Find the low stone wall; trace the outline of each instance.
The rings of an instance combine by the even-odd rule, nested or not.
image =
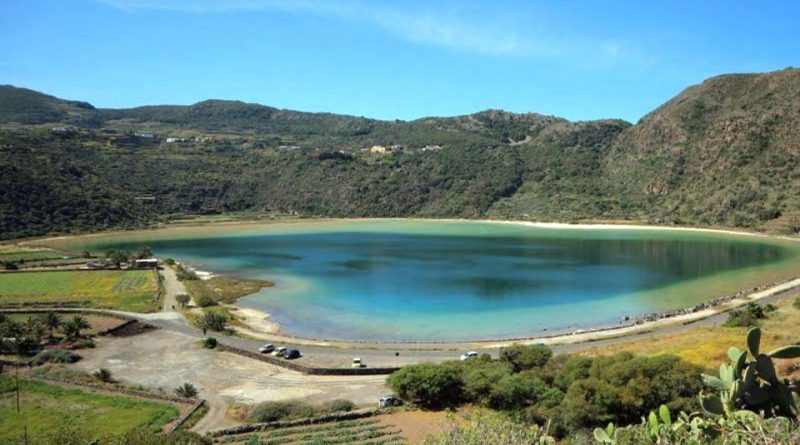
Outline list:
[[[311,375],[333,375],[346,376],[369,375],[388,375],[400,369],[399,367],[383,368],[324,368],[308,366],[294,361],[242,349],[218,343],[217,349],[272,364],[284,368]]]
[[[385,411],[379,410],[359,411],[338,413],[315,417],[301,419],[248,424],[216,430],[208,432],[207,435],[211,437],[216,437],[241,434],[262,431],[272,429],[311,425],[316,424],[359,419],[370,417],[383,413]]]
[[[81,382],[70,380],[33,376],[28,375],[26,378],[44,383],[53,383],[79,387],[99,391],[111,392],[123,395],[136,397],[181,404],[189,405],[193,405],[202,400],[192,399],[144,391],[141,391],[128,388]]]
[[[166,431],[167,434],[171,434],[178,430],[188,419],[194,413],[204,404],[206,400],[200,399],[183,415],[172,424]]]

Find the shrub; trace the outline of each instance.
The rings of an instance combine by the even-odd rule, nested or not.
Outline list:
[[[50,349],[41,352],[31,359],[31,363],[38,366],[47,363],[74,363],[80,360],[80,355],[68,350],[60,349],[56,350]]]
[[[198,307],[208,307],[212,306],[217,305],[217,301],[209,295],[202,294],[194,296],[194,300]]]
[[[743,308],[731,311],[725,326],[732,327],[757,327],[761,320],[766,319],[769,313],[773,312],[776,309],[774,305],[761,306],[756,303],[750,302]]]
[[[92,375],[98,380],[102,382],[107,382],[105,383],[112,382],[112,379],[113,380],[111,371],[106,368],[101,368],[93,373]]]
[[[274,421],[312,417],[316,414],[312,405],[302,401],[288,401],[275,401],[263,402],[256,405],[246,419],[251,422],[269,422]]]
[[[187,382],[176,388],[175,392],[178,396],[186,398],[193,398],[197,396],[198,392],[194,385]]]
[[[533,444],[542,445],[555,445],[555,439],[548,434],[548,428],[513,422],[495,414],[481,413],[477,415],[466,416],[465,421],[455,421],[442,433],[430,436],[425,440],[424,445],[529,445]]]
[[[405,367],[394,373],[387,379],[387,383],[400,397],[414,402],[426,407],[444,407],[457,405],[463,401],[463,390],[461,378],[461,370],[453,366],[447,366],[431,364],[418,364]]]
[[[85,338],[78,340],[74,345],[74,349],[87,349],[94,348],[95,344],[92,338]]]
[[[797,297],[796,296],[793,302],[793,307],[797,309],[800,309],[800,296]]]
[[[505,363],[495,362],[484,363],[478,364],[476,360],[472,360],[472,363],[466,366],[462,374],[464,397],[467,401],[483,405],[488,405],[490,393],[497,382],[501,380],[505,377],[511,375],[510,369]]]
[[[216,348],[216,347],[218,343],[216,339],[217,338],[211,337],[205,337],[202,342],[204,348],[212,349]]]
[[[601,426],[611,422],[627,424],[638,421],[642,412],[656,409],[662,404],[667,404],[670,408],[690,411],[696,407],[695,397],[700,391],[702,384],[699,367],[681,361],[678,357],[670,356],[640,357],[625,352],[610,357],[600,357],[593,359],[587,378],[577,380],[571,384],[561,404],[562,421],[567,429],[572,430],[595,426]]]
[[[167,258],[163,261],[164,263],[165,264],[169,266],[172,266],[176,264],[175,260],[171,258]]]
[[[221,332],[225,330],[227,325],[227,319],[224,315],[214,312],[206,312],[199,318],[198,322],[201,327],[217,332]]]
[[[180,294],[176,296],[176,300],[180,305],[182,308],[186,306],[191,300],[190,296],[186,294]]]
[[[509,347],[501,349],[500,354],[500,360],[509,364],[513,372],[518,372],[544,366],[549,361],[552,356],[552,352],[549,347],[542,345],[527,345],[515,344]]]
[[[321,408],[323,412],[329,413],[342,412],[347,412],[351,411],[355,409],[355,405],[352,401],[343,399],[336,399],[323,404]]]

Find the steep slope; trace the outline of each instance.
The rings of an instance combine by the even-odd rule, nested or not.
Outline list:
[[[9,85],[0,85],[0,123],[36,124],[69,122],[74,124],[91,126],[97,123],[96,112],[93,106],[87,102],[69,101],[24,88],[19,88]]]
[[[638,123],[621,134],[604,161],[604,170],[612,195],[619,199],[627,213],[665,222],[694,222],[735,226],[753,226],[800,208],[800,69],[788,69],[764,74],[740,74],[719,76],[689,88],[645,117]]]

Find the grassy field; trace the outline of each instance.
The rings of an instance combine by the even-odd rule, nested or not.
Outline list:
[[[67,272],[47,272],[0,274],[0,306],[8,306],[40,303],[54,305],[60,302],[77,302],[94,307],[115,309],[138,312],[146,312],[150,309],[153,298],[157,289],[157,284],[151,271],[71,271]]]
[[[674,354],[688,361],[707,368],[718,368],[720,363],[728,361],[727,351],[732,345],[744,350],[746,349],[745,338],[748,328],[713,327],[715,328],[697,328],[683,333],[633,342],[590,349],[586,353],[590,355],[603,355],[626,351],[643,355]],[[778,310],[762,323],[762,349],[767,351],[784,345],[800,343],[800,310],[792,305],[793,299],[787,299],[777,304]],[[782,365],[787,366],[789,361],[782,360]]]
[[[218,302],[231,304],[241,297],[253,294],[265,287],[270,287],[274,285],[272,282],[261,280],[245,280],[219,276],[206,280],[187,280],[183,282],[189,293],[195,300],[199,298],[209,298]]]
[[[68,422],[79,425],[85,425],[99,436],[103,436],[123,433],[141,427],[149,427],[159,429],[179,415],[178,409],[170,405],[124,397],[94,393],[21,379],[21,412],[17,414],[14,378],[4,373],[0,378],[0,444],[21,437],[23,432],[23,427],[27,426],[28,435],[33,437]]]
[[[292,444],[297,445],[322,445],[345,444],[371,445],[402,444],[406,442],[396,429],[382,423],[377,419],[365,419],[335,422],[318,425],[274,429],[256,433],[228,436],[221,441],[225,444],[272,445]]]
[[[14,262],[22,260],[27,261],[36,260],[59,259],[63,259],[65,254],[51,249],[43,248],[37,248],[25,247],[12,244],[2,244],[0,247],[0,262],[5,262],[7,261]]]

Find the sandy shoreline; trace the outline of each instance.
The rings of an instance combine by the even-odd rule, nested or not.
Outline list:
[[[592,230],[640,230],[686,232],[755,237],[794,242],[800,242],[799,237],[727,228],[647,225],[639,223],[609,222],[574,223],[487,219],[441,218],[294,218],[290,219],[229,221],[208,223],[169,225],[147,229],[125,230],[114,230],[102,232],[23,239],[18,241],[10,240],[3,243],[14,243],[24,246],[40,246],[49,247],[47,243],[56,243],[81,239],[123,236],[134,236],[138,234],[169,234],[175,232],[191,231],[202,228],[208,229],[213,232],[224,231],[234,228],[251,229],[249,228],[285,226],[363,222],[437,222],[512,225],[535,228],[549,229]]]

